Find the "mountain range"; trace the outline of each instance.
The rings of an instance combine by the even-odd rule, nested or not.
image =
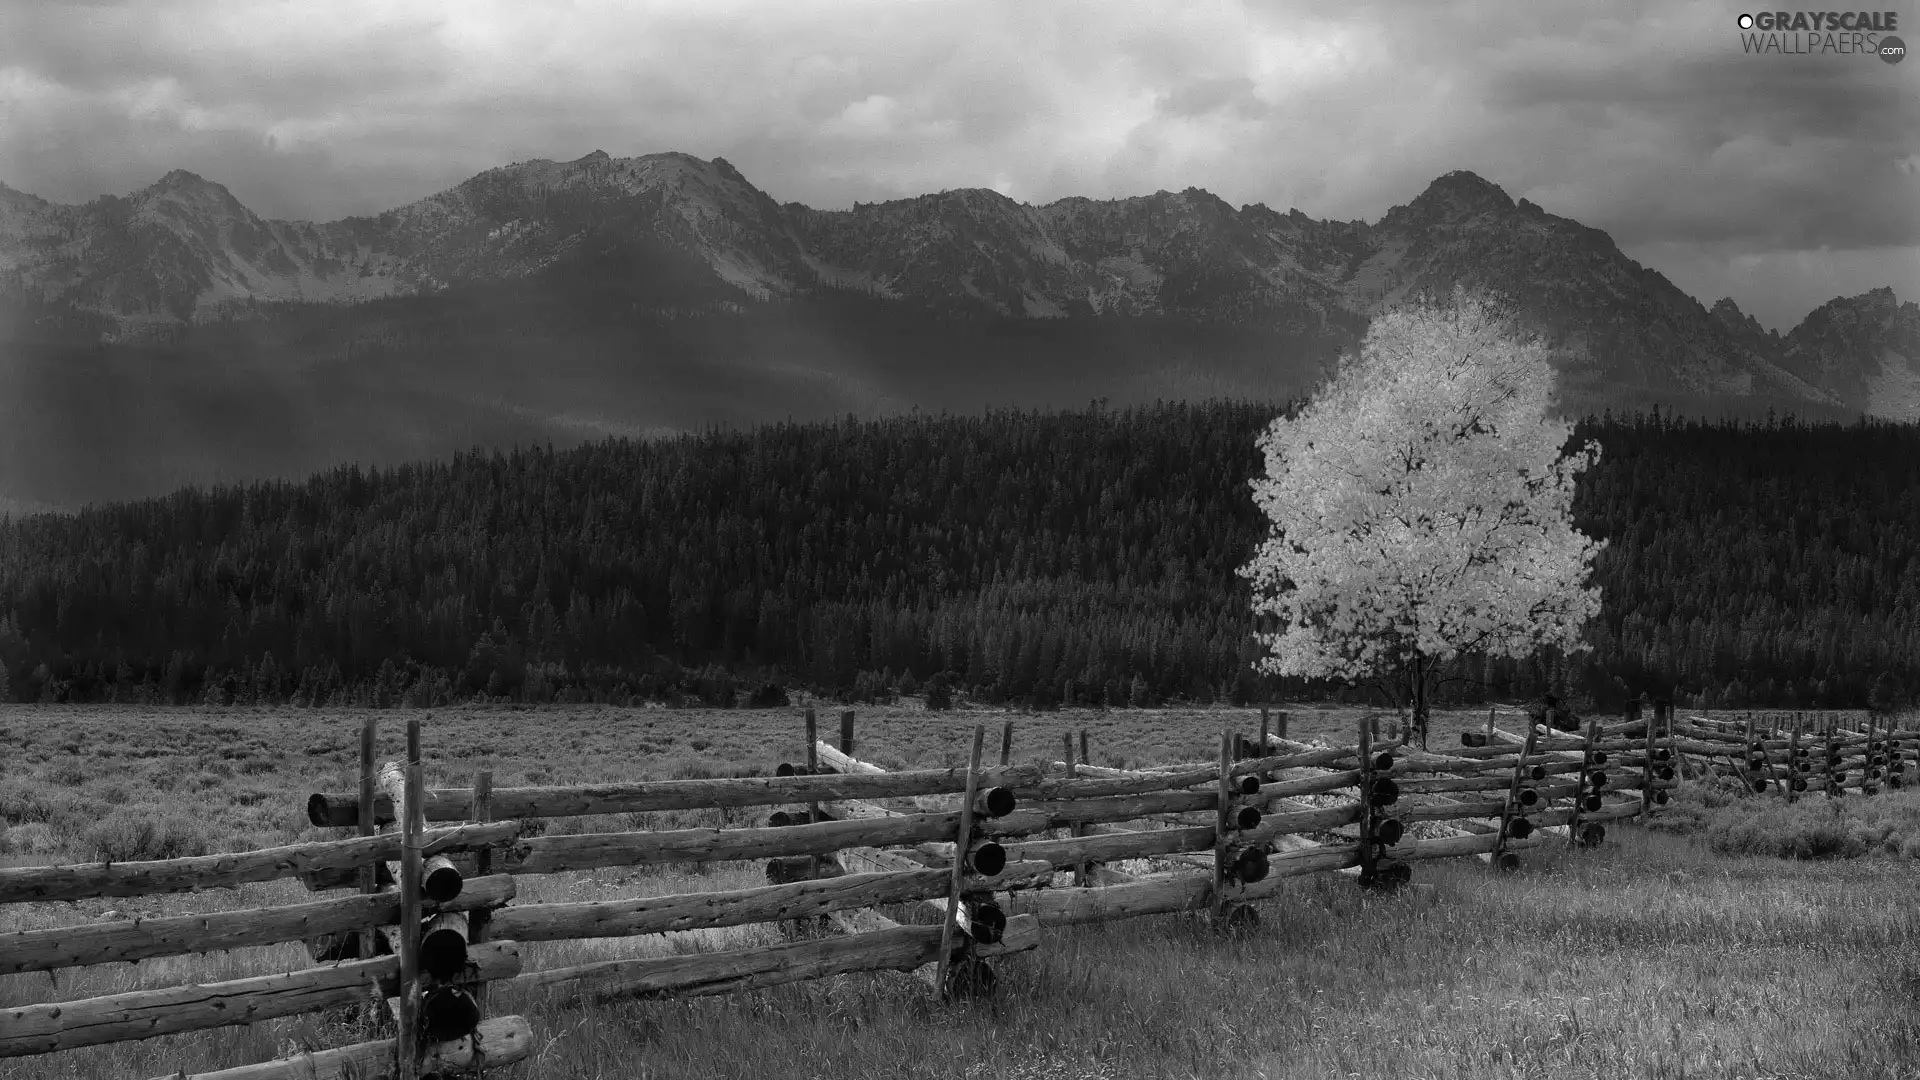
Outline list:
[[[0,346],[13,398],[0,413],[0,498],[27,508],[158,493],[178,484],[300,473],[341,460],[385,461],[489,443],[687,430],[709,424],[1009,405],[1048,407],[1208,394],[1276,398],[1306,392],[1386,305],[1462,283],[1501,290],[1551,345],[1567,412],[1659,404],[1682,411],[1920,418],[1920,309],[1884,288],[1823,304],[1785,336],[1764,330],[1728,298],[1708,307],[1621,252],[1606,233],[1553,214],[1470,172],[1450,172],[1373,224],[1230,204],[1198,188],[1113,200],[1069,198],[1036,207],[976,188],[828,211],[773,200],[726,161],[671,153],[619,159],[598,151],[571,162],[532,161],[489,170],[445,191],[379,215],[324,223],[261,219],[219,184],[179,169],[134,194],[65,205],[0,186]]]

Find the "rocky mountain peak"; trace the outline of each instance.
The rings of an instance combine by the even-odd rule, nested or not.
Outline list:
[[[1850,297],[1837,297],[1813,311],[1781,341],[1781,366],[1812,383],[1864,406],[1878,415],[1913,416],[1920,413],[1920,306],[1911,301],[1901,304],[1889,286]]]
[[[153,185],[149,190],[169,190],[219,188],[221,191],[226,189],[186,169],[175,169],[168,172]]]
[[[1779,339],[1777,332],[1764,329],[1753,316],[1744,312],[1731,297],[1723,297],[1712,306],[1710,313],[1731,330],[1742,335],[1751,335],[1755,337]]]
[[[158,214],[166,218],[203,217],[210,223],[257,219],[225,186],[186,170],[176,169],[167,173],[159,181],[133,195],[133,202],[151,214]]]
[[[1409,204],[1393,208],[1382,221],[1382,227],[1457,223],[1474,217],[1503,215],[1515,211],[1515,203],[1500,187],[1470,171],[1457,170],[1437,178]]]

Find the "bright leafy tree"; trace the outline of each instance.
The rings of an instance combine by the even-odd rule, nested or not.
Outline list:
[[[1563,457],[1572,424],[1550,418],[1554,377],[1539,343],[1518,337],[1491,301],[1457,291],[1449,304],[1422,302],[1388,312],[1373,323],[1360,350],[1297,416],[1276,418],[1257,443],[1266,457],[1266,476],[1253,481],[1256,504],[1272,522],[1272,532],[1241,573],[1252,580],[1255,612],[1275,618],[1279,629],[1255,635],[1271,652],[1255,663],[1267,673],[1372,683],[1413,711],[1416,731],[1425,743],[1429,702],[1447,664],[1462,653],[1522,658],[1546,647],[1579,648],[1584,625],[1600,611],[1600,590],[1584,585],[1602,544],[1574,530],[1569,517],[1576,477],[1598,457],[1597,443]]]

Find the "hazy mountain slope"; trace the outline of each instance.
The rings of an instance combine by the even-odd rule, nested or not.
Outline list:
[[[783,419],[1020,404],[1033,407],[1218,394],[1271,398],[1305,392],[1384,305],[1461,282],[1504,289],[1553,344],[1567,411],[1662,406],[1710,414],[1920,415],[1914,306],[1884,290],[1828,305],[1787,338],[1763,334],[1727,300],[1712,311],[1619,251],[1606,234],[1549,213],[1468,172],[1449,173],[1375,223],[1323,221],[1258,205],[1235,208],[1201,189],[1110,200],[1070,198],[1035,207],[972,188],[827,212],[773,201],[726,162],[669,153],[617,160],[597,151],[575,161],[510,164],[381,215],[321,224],[260,219],[218,184],[180,170],[135,193],[70,207],[0,186],[0,418],[0,499],[61,503],[153,493],[188,480],[295,474],[348,458],[388,461],[510,440],[580,438]]]
[[[1899,302],[1890,288],[1880,288],[1852,298],[1837,298],[1816,309],[1782,341],[1779,351],[1780,365],[1847,401],[1862,401],[1866,410],[1883,415],[1920,417],[1920,304]]]
[[[1528,320],[1550,336],[1573,395],[1637,389],[1866,407],[1865,386],[1884,366],[1880,352],[1851,338],[1822,344],[1819,359],[1781,367],[1782,356],[1737,321],[1716,317],[1660,275],[1625,257],[1606,234],[1551,214],[1469,172],[1451,172],[1374,224],[1325,222],[1256,205],[1236,209],[1201,189],[1106,201],[1069,198],[1035,208],[985,190],[965,189],[831,212],[777,204],[727,163],[670,153],[618,160],[598,151],[571,162],[533,161],[490,170],[448,190],[380,215],[325,224],[262,221],[220,186],[179,170],[132,196],[67,208],[12,191],[0,192],[0,287],[110,316],[124,337],[160,326],[233,316],[240,300],[348,301],[430,293],[456,284],[520,279],[574,257],[625,248],[634,273],[608,282],[639,308],[678,308],[849,291],[923,306],[944,314],[1025,318],[1154,315],[1267,325],[1297,333],[1356,333],[1368,316],[1416,291],[1447,292],[1455,282],[1494,286],[1518,298]]]

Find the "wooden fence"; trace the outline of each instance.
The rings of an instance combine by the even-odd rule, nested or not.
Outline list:
[[[1169,912],[1206,911],[1224,928],[1257,925],[1255,902],[1276,896],[1288,877],[1344,872],[1369,889],[1401,888],[1419,860],[1475,856],[1509,870],[1522,850],[1545,843],[1600,844],[1607,821],[1645,814],[1673,785],[1673,737],[1638,719],[1574,737],[1527,724],[1519,734],[1488,725],[1480,744],[1441,754],[1412,750],[1364,720],[1352,746],[1310,746],[1271,730],[1265,709],[1258,739],[1223,731],[1216,760],[1133,770],[1093,767],[1068,737],[1066,762],[1011,763],[1012,723],[1003,728],[998,765],[983,763],[985,728],[976,728],[968,767],[890,773],[856,756],[851,712],[843,713],[838,743],[817,740],[813,710],[806,710],[806,761],[780,767],[778,776],[563,787],[494,788],[486,771],[465,788],[424,788],[415,721],[410,723],[407,766],[375,763],[373,721],[363,729],[360,790],[309,797],[310,822],[353,832],[348,838],[259,851],[151,862],[0,869],[0,904],[186,891],[297,876],[312,890],[355,889],[356,894],[273,908],[19,932],[0,936],[0,974],[306,940],[317,966],[288,974],[15,1008],[0,1013],[0,1056],[16,1056],[244,1023],[377,999],[395,1037],[201,1076],[227,1078],[438,1076],[510,1064],[528,1054],[529,1026],[516,1015],[484,1019],[489,979],[536,992],[547,1001],[712,994],[867,970],[909,971],[948,998],[992,991],[994,958],[1037,948],[1047,927]],[[572,903],[514,904],[516,876],[598,868],[765,859],[765,886]],[[773,922],[786,932],[778,944],[521,971],[519,942],[622,937]],[[762,826],[544,834],[539,819],[747,806],[770,809]]]
[[[422,789],[418,720],[409,723],[407,763],[374,772],[372,721],[363,732],[363,781],[356,808],[382,800],[401,811],[390,829],[374,833],[372,813],[355,838],[174,860],[0,869],[0,904],[200,891],[293,877],[360,881],[362,895],[273,907],[19,931],[0,936],[0,975],[303,941],[329,962],[294,972],[17,1007],[0,1010],[0,1057],[29,1055],[243,1024],[321,1010],[362,1008],[394,1037],[198,1075],[209,1080],[273,1080],[328,1077],[434,1077],[520,1061],[530,1051],[531,1029],[518,1015],[482,1020],[474,993],[488,980],[511,977],[520,971],[520,952],[513,940],[465,941],[469,915],[512,898],[515,883],[505,875],[469,877],[452,868],[447,854],[488,849],[518,835],[513,822],[425,829],[418,811]],[[450,932],[459,932],[458,948],[445,948]],[[375,884],[381,870],[391,883]]]
[[[1920,732],[1884,727],[1876,716],[1849,726],[1830,721],[1816,726],[1808,724],[1803,716],[1773,716],[1766,720],[1716,721],[1695,715],[1674,724],[1675,743],[1690,774],[1732,778],[1756,794],[1777,794],[1791,802],[1804,795],[1841,796],[1850,791],[1870,796],[1883,790],[1897,790],[1910,781],[1909,764],[1920,766]]]

